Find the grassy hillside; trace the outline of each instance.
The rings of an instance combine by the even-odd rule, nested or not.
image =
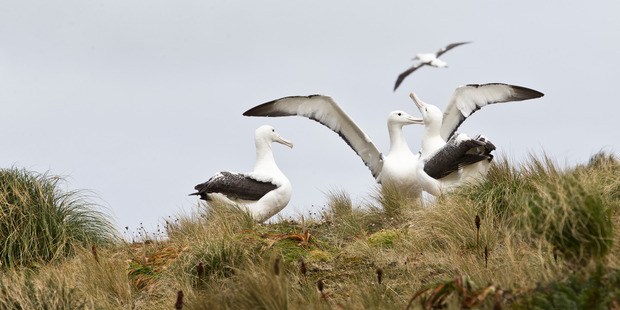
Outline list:
[[[389,189],[376,193],[361,205],[353,205],[346,192],[329,193],[329,203],[311,214],[293,219],[281,219],[274,224],[258,225],[243,210],[227,205],[200,205],[194,214],[181,216],[166,225],[167,239],[131,243],[119,241],[106,246],[89,239],[74,239],[74,253],[31,267],[4,267],[0,274],[0,309],[78,308],[107,309],[172,309],[181,293],[183,309],[426,309],[442,306],[451,308],[582,309],[620,308],[619,236],[620,222],[620,162],[615,155],[597,154],[586,164],[563,169],[546,157],[531,158],[521,165],[498,159],[492,167],[487,180],[479,185],[465,187],[423,205]]]

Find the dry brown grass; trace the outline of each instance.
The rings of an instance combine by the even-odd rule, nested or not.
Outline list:
[[[223,205],[200,206],[194,214],[181,217],[168,225],[168,239],[142,244],[122,244],[97,250],[98,263],[89,247],[60,263],[40,265],[33,269],[9,269],[0,273],[0,308],[14,308],[15,303],[26,308],[46,306],[118,309],[171,309],[176,302],[178,291],[183,291],[183,309],[404,309],[410,303],[412,310],[440,304],[452,307],[474,304],[491,309],[496,302],[505,307],[527,308],[534,304],[527,296],[543,296],[546,290],[535,290],[537,284],[559,283],[551,290],[571,281],[570,295],[565,287],[553,295],[570,304],[574,295],[583,300],[595,299],[608,306],[612,302],[599,296],[620,297],[620,291],[613,289],[615,271],[619,266],[620,165],[615,157],[600,157],[585,165],[561,170],[551,161],[533,158],[522,166],[499,160],[491,170],[488,181],[458,191],[425,204],[388,191],[378,192],[361,205],[353,205],[346,193],[334,192],[320,217],[280,221],[274,224],[258,225],[241,209]],[[476,215],[481,217],[479,240],[475,222]],[[581,291],[578,283],[603,283],[599,285],[585,285]],[[381,269],[381,284],[376,271]],[[542,308],[554,308],[552,303]],[[571,273],[580,277],[572,280]],[[554,229],[540,229],[546,225]]]

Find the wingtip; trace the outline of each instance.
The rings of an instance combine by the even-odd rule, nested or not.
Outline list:
[[[263,116],[265,115],[261,115],[259,112],[263,107],[272,102],[266,102],[268,103],[261,104],[245,111],[242,115],[245,116]]]
[[[242,113],[244,114],[241,115],[246,116],[255,116],[253,115],[252,115],[252,111],[256,109],[256,107],[249,109]]]
[[[404,78],[407,76],[403,77],[403,74],[400,74],[397,79],[395,83],[395,85],[393,91],[394,91],[401,85],[404,80]]]
[[[544,93],[538,91],[530,88],[519,86],[513,86],[519,96],[525,99],[532,99],[539,98],[544,96]]]
[[[278,115],[273,114],[272,115],[273,111],[270,112],[270,108],[273,104],[275,102],[279,100],[280,99],[276,99],[256,106],[244,112],[244,113],[241,115],[250,117],[251,116],[260,116],[265,117],[276,116],[280,116]]]

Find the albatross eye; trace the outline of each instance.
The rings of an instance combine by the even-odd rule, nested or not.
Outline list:
[[[398,116],[401,116],[402,114],[403,113],[398,113]]]
[[[275,129],[272,129],[272,132],[275,132]]]

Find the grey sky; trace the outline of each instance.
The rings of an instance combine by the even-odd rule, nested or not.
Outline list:
[[[292,150],[278,144],[273,145],[277,163],[293,184],[293,198],[283,214],[295,214],[325,203],[325,192],[335,188],[347,190],[357,201],[373,191],[375,184],[371,174],[354,152],[334,133],[319,124],[302,118],[245,118],[240,115],[251,106],[287,95],[330,94],[384,152],[388,151],[387,113],[398,108],[420,116],[408,94],[414,90],[422,100],[443,108],[456,86],[471,83],[501,82],[530,87],[546,94],[542,99],[489,106],[471,116],[458,130],[472,135],[483,133],[496,144],[499,153],[520,161],[530,152],[546,152],[562,164],[584,162],[598,150],[616,151],[620,148],[617,95],[620,47],[619,1],[575,2],[556,1],[478,2],[350,1],[71,1],[4,1],[0,5],[0,133],[2,140],[0,167],[14,166],[69,176],[70,188],[94,190],[114,212],[119,227],[145,225],[152,227],[161,218],[192,210],[198,199],[186,195],[219,170],[250,171],[254,163],[253,130],[268,123],[296,145]],[[448,69],[421,68],[406,79],[396,92],[391,91],[397,76],[411,65],[410,59],[419,52],[434,52],[448,43],[473,40],[441,56],[449,65]],[[412,150],[419,150],[422,126],[404,128]]]

